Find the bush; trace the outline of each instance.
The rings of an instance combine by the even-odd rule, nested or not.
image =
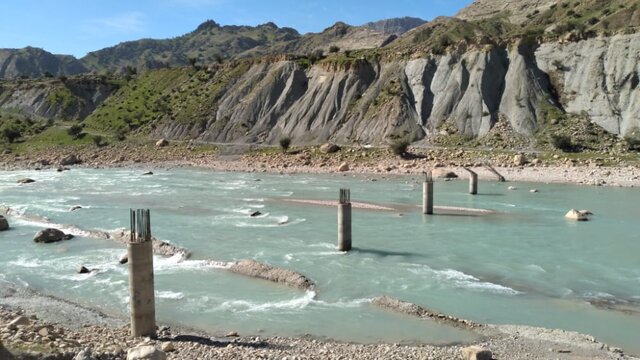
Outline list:
[[[82,133],[83,128],[81,125],[75,124],[77,125],[72,125],[67,131],[68,134],[75,139],[78,139]]]
[[[279,144],[284,154],[285,153],[288,151],[288,150],[291,144],[291,138],[287,136],[286,136],[279,139]]]
[[[338,53],[340,50],[341,49],[337,46],[333,45],[329,47],[329,53]]]
[[[12,143],[21,136],[21,132],[16,128],[8,126],[3,128],[2,127],[1,134],[2,138],[3,138],[10,143]]]
[[[550,142],[552,146],[564,152],[569,152],[573,151],[574,147],[571,137],[567,135],[561,134],[552,134],[550,137]]]
[[[407,150],[411,142],[406,139],[399,139],[397,140],[396,140],[390,144],[390,149],[394,155],[402,156],[406,155]]]
[[[126,129],[123,127],[118,127],[115,132],[115,136],[118,141],[124,141],[126,138]]]

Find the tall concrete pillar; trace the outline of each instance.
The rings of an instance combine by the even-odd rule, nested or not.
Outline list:
[[[462,168],[467,171],[469,174],[469,193],[472,195],[477,195],[478,191],[478,177],[477,173],[476,173],[470,169],[465,167]]]
[[[423,210],[423,214],[432,215],[433,213],[433,196],[434,184],[430,170],[426,175],[426,179],[423,185],[423,199],[422,204]]]
[[[352,219],[351,214],[350,190],[346,189],[340,189],[340,201],[338,205],[338,251],[350,251],[352,248],[352,228],[351,223]]]
[[[131,236],[128,245],[128,260],[131,328],[131,336],[136,337],[147,336],[152,337],[156,337],[155,308],[154,277],[153,262],[153,250],[150,226],[150,215],[149,210],[138,210],[135,212],[131,209]]]

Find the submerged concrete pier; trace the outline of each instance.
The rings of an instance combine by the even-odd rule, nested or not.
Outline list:
[[[130,210],[131,228],[131,234],[128,244],[128,259],[129,281],[130,305],[131,331],[132,337],[139,337],[143,336],[156,337],[155,310],[154,276],[153,263],[153,244],[151,235],[150,218],[150,214],[149,210],[139,210]]]
[[[425,172],[425,181],[423,184],[423,200],[422,204],[423,210],[423,214],[432,215],[433,213],[433,196],[434,184],[432,176],[431,171]]]
[[[340,198],[338,206],[338,251],[350,251],[352,248],[352,228],[351,223],[352,219],[351,214],[350,189],[340,189]]]

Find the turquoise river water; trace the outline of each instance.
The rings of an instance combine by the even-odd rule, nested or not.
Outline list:
[[[415,176],[368,179],[363,176],[224,173],[192,169],[157,170],[154,176],[143,176],[137,169],[75,170],[68,172],[40,171],[0,172],[0,204],[27,214],[45,216],[56,224],[72,224],[85,229],[112,230],[129,226],[129,208],[151,208],[153,235],[192,250],[191,260],[155,257],[157,319],[215,332],[234,330],[244,334],[295,336],[306,335],[358,342],[423,342],[441,344],[473,339],[468,332],[376,309],[369,302],[375,296],[388,295],[442,312],[483,323],[521,324],[580,331],[640,355],[640,223],[638,219],[639,190],[631,188],[601,188],[564,185],[480,183],[480,196],[467,195],[467,181],[437,182],[435,204],[496,210],[497,214],[486,216],[421,215],[421,180]],[[0,233],[0,278],[113,314],[127,315],[127,267],[116,262],[126,249],[115,242],[80,237],[56,244],[34,244],[33,234],[45,225],[16,216],[8,218],[13,229]],[[297,271],[317,282],[316,292],[305,292],[229,273],[205,260],[230,261],[247,258]],[[354,251],[347,254],[337,252],[337,208],[291,203],[284,199],[337,200],[339,187],[350,187],[352,200],[391,206],[398,211],[385,212],[353,209]],[[595,213],[590,222],[578,223],[563,219],[570,208],[589,209]],[[75,267],[80,264],[100,270],[90,275],[75,274]],[[19,185],[15,182],[25,176],[37,180],[33,184]],[[617,309],[599,307],[592,304],[615,304]],[[264,213],[259,217],[249,217],[254,210]],[[516,192],[507,190],[508,185],[517,186]],[[84,208],[69,212],[74,204]],[[529,193],[534,186],[540,193]]]

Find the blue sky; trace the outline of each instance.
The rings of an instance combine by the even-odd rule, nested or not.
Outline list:
[[[91,51],[115,45],[119,42],[144,38],[170,38],[192,31],[205,20],[212,19],[224,25],[255,25],[273,21],[279,26],[293,27],[302,33],[309,32],[318,32],[338,21],[359,25],[370,21],[393,17],[412,16],[429,20],[437,16],[454,14],[473,0],[466,0],[285,0],[13,0],[6,3],[0,13],[0,48],[21,48],[27,46],[41,47],[53,53],[70,54],[80,57]]]

